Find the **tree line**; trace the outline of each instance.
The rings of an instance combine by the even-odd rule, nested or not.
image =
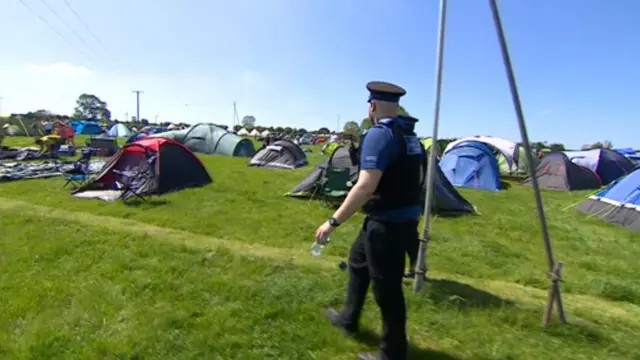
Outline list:
[[[6,120],[10,123],[17,125],[16,120],[20,119],[24,125],[30,128],[44,121],[89,120],[109,124],[119,122],[131,127],[142,127],[151,125],[148,119],[137,119],[134,115],[129,119],[113,119],[107,103],[94,94],[83,93],[77,99],[71,116],[67,115],[56,114],[43,109],[23,114],[13,114]],[[248,115],[243,117],[239,124],[233,126],[232,130],[236,132],[243,128],[250,131],[254,129],[261,133],[267,130],[272,133],[278,133],[295,136],[300,136],[307,133],[323,135],[336,134],[336,132],[324,127],[313,130],[283,126],[258,126],[256,116]],[[342,131],[338,134],[358,141],[364,131],[373,126],[369,118],[364,118],[360,121],[347,121],[343,126]],[[530,143],[532,149],[537,150],[548,149],[552,151],[562,151],[567,150],[564,144],[558,143],[549,143],[544,141]],[[581,150],[596,149],[600,148],[613,149],[613,142],[606,140],[581,146]],[[442,149],[450,142],[457,140],[456,138],[439,139],[439,144]],[[405,108],[400,107],[399,114],[409,115]],[[171,122],[163,122],[157,125],[166,128]],[[216,126],[229,130],[229,125],[220,124]],[[177,125],[187,126],[190,124],[182,123]]]

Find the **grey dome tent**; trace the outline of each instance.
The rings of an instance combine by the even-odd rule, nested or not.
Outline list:
[[[305,154],[299,146],[292,142],[287,140],[278,140],[271,144],[264,146],[260,149],[257,152],[249,162],[249,166],[260,167],[284,169],[294,169],[308,165],[308,162]]]
[[[555,151],[549,153],[543,157],[536,169],[536,177],[541,188],[569,191],[582,190],[597,189],[601,187],[602,183],[597,174],[590,169],[574,163],[564,152],[559,151]],[[531,178],[529,177],[521,184],[527,186],[531,186]]]
[[[181,143],[194,152],[208,154],[214,154],[226,156],[243,157],[249,157],[253,156],[255,152],[255,148],[251,140],[245,139],[212,124],[199,123],[187,129],[170,131],[151,135],[148,137],[158,137],[167,138]]]
[[[350,180],[353,183],[357,182],[358,174],[358,166],[353,164],[349,150],[347,147],[342,146],[337,148],[327,160],[314,169],[312,173],[290,192],[285,195],[287,196],[301,198],[308,198],[318,192],[318,188],[325,177],[325,172],[328,167],[340,168],[349,168]],[[455,188],[448,180],[439,167],[436,170],[434,194],[435,194],[434,205],[434,211],[438,213],[474,213],[475,209],[473,205],[466,200]],[[423,190],[422,199],[427,194]]]

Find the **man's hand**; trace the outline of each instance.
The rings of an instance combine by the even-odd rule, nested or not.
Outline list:
[[[326,244],[329,236],[335,228],[327,221],[326,221],[316,230],[315,235],[316,241],[321,244]]]

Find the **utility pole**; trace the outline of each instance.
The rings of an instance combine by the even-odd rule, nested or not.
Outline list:
[[[341,120],[340,122],[341,118],[340,120],[340,114],[338,114],[337,119],[337,125],[336,132],[340,132],[340,124]]]
[[[136,94],[136,120],[138,123],[141,119],[140,118],[140,94],[144,91],[136,90],[131,91]]]
[[[5,98],[0,96],[0,115],[2,115],[2,100]]]
[[[232,129],[236,124],[241,125],[237,110],[236,102],[234,100],[233,105],[233,120]]]

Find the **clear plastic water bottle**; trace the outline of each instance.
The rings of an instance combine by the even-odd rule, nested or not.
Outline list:
[[[317,257],[321,255],[325,247],[329,242],[330,240],[327,238],[326,240],[322,242],[314,241],[311,247],[310,252],[312,256]]]

